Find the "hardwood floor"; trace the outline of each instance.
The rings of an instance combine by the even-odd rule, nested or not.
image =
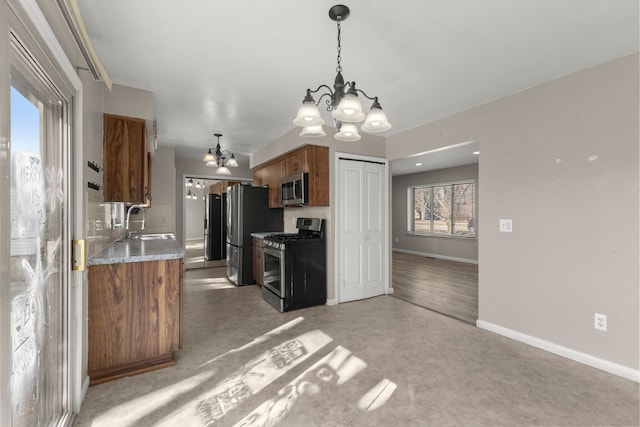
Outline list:
[[[425,257],[397,252],[393,251],[393,276],[392,283],[395,297],[475,325],[478,315],[478,265]]]

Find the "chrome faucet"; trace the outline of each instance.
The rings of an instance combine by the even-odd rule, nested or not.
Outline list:
[[[130,206],[127,212],[125,226],[125,230],[127,230],[127,237],[129,237],[131,233],[130,233],[129,229],[130,217],[131,211],[135,208],[136,208],[142,211],[143,217],[142,221],[141,230],[144,230],[146,216],[144,208],[142,205],[133,205],[131,206]]]

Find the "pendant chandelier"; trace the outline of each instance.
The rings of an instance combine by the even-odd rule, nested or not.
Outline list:
[[[217,133],[213,135],[217,137],[217,144],[215,148],[209,148],[208,152],[204,156],[203,160],[207,166],[212,167],[217,166],[216,174],[230,175],[231,173],[228,167],[238,167],[238,163],[233,153],[227,150],[222,150],[220,146],[219,140],[222,134]],[[225,153],[226,153],[231,157],[226,157]]]
[[[322,99],[326,96],[326,109],[331,112],[338,132],[334,135],[336,139],[342,141],[357,141],[361,139],[356,124],[364,121],[360,129],[366,132],[382,132],[392,128],[381,107],[377,97],[370,97],[363,90],[356,88],[355,81],[345,83],[342,73],[341,60],[341,24],[349,15],[350,11],[348,7],[343,5],[335,5],[329,11],[329,18],[337,22],[337,74],[334,81],[333,88],[323,84],[315,90],[307,89],[303,102],[293,123],[303,128],[299,136],[308,137],[318,137],[326,135],[322,127],[324,122],[317,107]],[[358,93],[373,102],[368,114],[364,114]],[[321,93],[317,103],[311,95],[317,93],[324,88],[327,92]]]

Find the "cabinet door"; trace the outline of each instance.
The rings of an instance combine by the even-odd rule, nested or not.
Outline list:
[[[261,186],[268,185],[267,171],[267,167],[261,167],[261,168],[254,170],[253,177],[253,185],[256,186]]]
[[[140,119],[105,114],[103,126],[103,154],[104,170],[103,175],[104,193],[104,201],[112,202],[146,203],[149,191],[148,184],[145,188],[145,182],[149,179],[147,158],[145,121]]]
[[[93,381],[119,375],[125,372],[148,368],[156,361],[164,356],[163,360],[169,360],[180,345],[181,287],[181,277],[182,259],[99,265],[89,267],[88,319],[88,372]]]
[[[308,172],[309,168],[307,162],[307,146],[290,154],[284,159],[285,165],[284,169],[285,173],[284,172],[285,177],[290,176],[297,175],[304,172]]]
[[[254,237],[253,242],[253,275],[254,279],[258,285],[263,286],[264,279],[263,270],[263,240],[258,238]]]
[[[308,165],[306,172],[309,172],[309,206],[329,206],[329,151],[328,147],[310,145],[306,147],[306,161]]]
[[[268,166],[267,169],[269,169],[268,175],[269,197],[269,208],[278,208],[282,207],[282,202],[281,189],[282,179],[284,176],[284,161],[278,161]]]

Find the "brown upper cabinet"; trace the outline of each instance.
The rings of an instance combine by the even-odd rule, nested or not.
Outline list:
[[[240,181],[235,181],[223,180],[209,186],[209,190],[210,194],[220,194],[220,195],[227,192],[228,187],[238,183]]]
[[[151,200],[150,192],[151,174],[150,156],[147,151],[147,138],[145,121],[141,119],[108,114],[104,114],[103,135],[103,157],[104,167],[103,172],[104,202],[122,202],[129,203],[150,204]]]
[[[269,186],[269,207],[274,208],[282,207],[281,182],[283,178],[303,173],[308,173],[309,179],[308,185],[309,195],[309,201],[308,206],[329,206],[329,148],[323,146],[307,145],[276,158],[253,169],[254,186]]]

